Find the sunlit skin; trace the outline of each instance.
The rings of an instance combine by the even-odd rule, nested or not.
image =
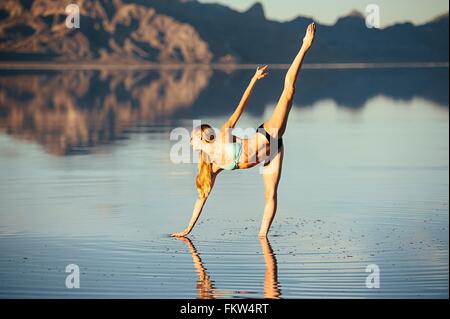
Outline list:
[[[191,240],[186,237],[174,237],[184,242],[187,246],[191,254],[194,266],[198,275],[197,286],[197,292],[198,298],[203,299],[223,298],[228,293],[225,291],[220,291],[214,287],[214,283],[207,271],[198,251]],[[277,264],[276,258],[269,241],[267,238],[260,238],[261,251],[264,258],[265,270],[263,292],[264,298],[278,299],[281,294],[278,281]]]
[[[246,106],[256,83],[268,75],[268,65],[262,67],[258,67],[243,95],[235,111],[224,124],[212,142],[205,141],[202,137],[201,129],[194,129],[191,134],[191,144],[194,150],[206,152],[211,160],[212,164],[212,187],[220,172],[224,171],[219,167],[224,164],[229,163],[231,159],[226,156],[224,150],[225,144],[232,143],[233,136],[230,132],[235,126]],[[282,94],[270,118],[264,124],[264,128],[274,138],[279,138],[283,136],[286,130],[288,116],[291,109],[295,92],[295,84],[305,56],[311,47],[315,36],[316,27],[314,23],[310,23],[307,28],[301,47],[289,68],[286,74]],[[265,207],[258,237],[266,238],[277,210],[277,190],[281,175],[284,152],[284,145],[277,150],[275,155],[270,157],[270,162],[264,165],[263,172]],[[257,133],[254,137],[243,139],[236,138],[243,146],[243,153],[238,164],[238,169],[247,169],[267,160],[266,152],[269,142],[263,134]],[[171,235],[176,237],[185,236],[191,232],[201,213],[207,198],[199,197],[196,201],[191,219],[188,226],[182,231]]]

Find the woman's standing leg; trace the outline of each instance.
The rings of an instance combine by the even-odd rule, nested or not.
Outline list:
[[[284,146],[282,146],[274,157],[269,164],[265,165],[263,169],[264,190],[265,206],[261,226],[258,237],[267,237],[268,232],[273,220],[276,213],[277,207],[277,193],[278,185],[280,180],[282,168],[282,164],[284,153]]]

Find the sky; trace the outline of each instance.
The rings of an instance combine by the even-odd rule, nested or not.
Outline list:
[[[404,22],[409,21],[415,24],[422,24],[445,12],[449,12],[449,0],[370,0],[366,1],[362,0],[312,0],[308,1],[302,0],[257,0],[263,4],[267,19],[282,21],[290,20],[300,15],[303,16],[313,17],[318,23],[332,25],[339,17],[347,14],[354,9],[364,13],[365,9],[368,4],[377,4],[380,9],[380,20],[381,28],[399,22]],[[257,1],[255,0],[198,0],[204,3],[220,3],[240,11],[244,11]]]

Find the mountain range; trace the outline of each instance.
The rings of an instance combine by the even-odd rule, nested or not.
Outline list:
[[[137,63],[141,62],[170,63],[289,63],[299,48],[306,26],[313,18],[299,16],[291,21],[280,22],[267,19],[262,4],[256,3],[246,11],[240,12],[219,4],[207,4],[192,0],[80,0],[75,1],[41,0],[1,0],[0,5],[0,61],[21,61],[119,63]],[[407,23],[396,24],[382,29],[367,29],[363,14],[353,11],[349,15],[339,18],[333,26],[317,24],[317,37],[307,61],[313,63],[426,62],[447,62],[449,45],[449,19],[446,13],[422,25]],[[80,9],[80,29],[70,29],[65,26],[65,6],[70,3],[76,3]]]

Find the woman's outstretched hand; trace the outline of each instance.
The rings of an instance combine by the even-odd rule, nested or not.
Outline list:
[[[257,80],[259,80],[267,76],[268,74],[268,72],[264,72],[268,69],[268,65],[266,65],[262,67],[257,67],[254,77]]]
[[[314,22],[310,24],[309,24],[307,28],[306,33],[303,39],[303,46],[306,48],[304,49],[309,49],[312,45],[315,36],[316,26]]]

